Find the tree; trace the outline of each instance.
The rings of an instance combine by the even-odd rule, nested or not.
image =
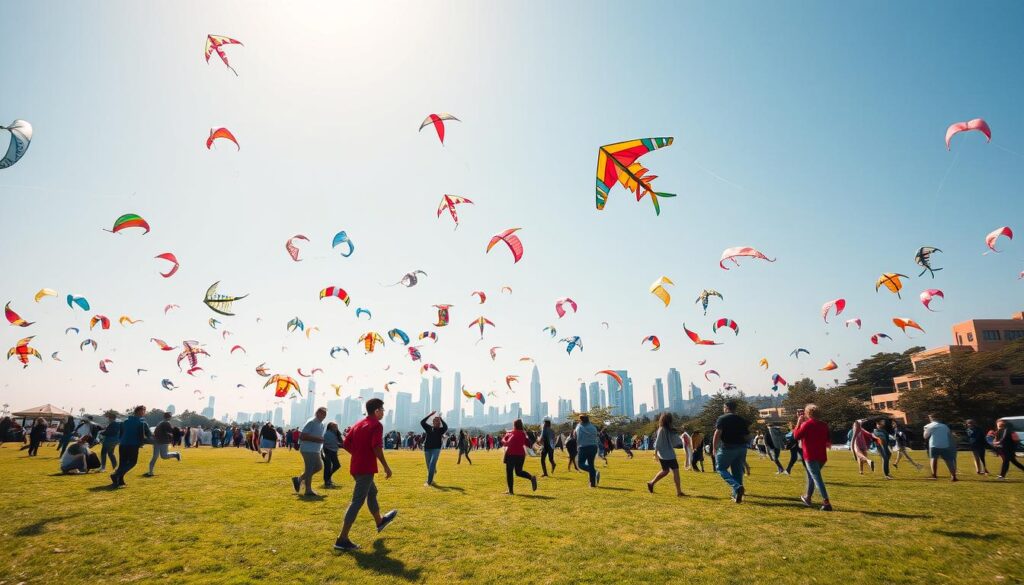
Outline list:
[[[612,414],[612,407],[599,407],[592,407],[587,413],[572,412],[569,417],[573,424],[578,421],[581,414],[586,414],[590,417],[590,422],[601,429],[607,426],[618,426],[628,423],[630,419],[627,416]]]
[[[723,414],[723,407],[726,402],[731,400],[737,402],[735,413],[744,418],[752,425],[759,419],[758,411],[746,399],[742,392],[737,396],[728,396],[719,392],[711,396],[698,415],[690,421],[690,424],[684,426],[709,434],[714,432],[716,420]]]
[[[920,387],[902,391],[898,402],[899,408],[916,420],[927,414],[935,414],[945,421],[960,421],[973,417],[984,425],[991,425],[998,417],[1024,409],[1024,395],[1001,386],[999,378],[1007,374],[1016,375],[1024,374],[1024,341],[1016,341],[997,350],[984,352],[954,352],[931,360],[920,366],[917,373],[922,377]]]
[[[835,433],[844,432],[850,427],[855,420],[866,418],[871,415],[871,411],[859,394],[862,388],[850,386],[840,386],[818,390],[814,399],[820,410],[822,419],[827,422],[831,431]]]
[[[789,385],[787,393],[783,400],[783,405],[787,412],[794,415],[798,409],[802,408],[809,403],[815,402],[818,390],[816,385],[812,379],[806,377],[796,382]]]
[[[845,385],[851,387],[859,387],[865,390],[868,394],[860,397],[866,400],[870,398],[871,391],[887,390],[892,391],[892,378],[912,372],[913,368],[910,358],[912,354],[924,351],[924,347],[916,346],[901,353],[877,353],[861,361],[851,370]]]

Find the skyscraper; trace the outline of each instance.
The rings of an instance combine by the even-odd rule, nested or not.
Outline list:
[[[559,398],[558,401],[558,413],[557,418],[561,420],[566,420],[572,414],[572,400]],[[581,390],[581,397],[585,397],[585,385]]]
[[[283,408],[279,406],[274,409],[273,420],[273,424],[279,427],[283,427],[285,423],[283,413]]]
[[[625,415],[624,402],[624,390],[615,378],[609,375],[607,378],[607,386],[608,404],[611,408],[611,413],[615,415]],[[624,370],[614,370],[622,379],[624,384],[628,373]]]
[[[531,374],[530,391],[530,419],[535,423],[539,423],[542,417],[541,408],[541,386],[538,368],[535,363]]]
[[[601,406],[600,395],[600,388],[598,382],[594,381],[589,384],[589,398],[590,410]]]
[[[214,413],[215,397],[211,395],[208,399],[208,406],[202,410],[201,415],[205,417],[210,419],[214,419]]]
[[[426,416],[430,411],[430,395],[429,380],[425,378],[421,378],[419,397],[419,401],[416,405],[415,413],[411,418],[411,422],[414,426],[418,420]]]
[[[653,390],[654,394],[653,398],[654,412],[660,412],[665,410],[665,398],[662,378],[656,378],[654,383]]]
[[[600,390],[600,405],[603,407],[608,407],[609,403],[607,394],[606,389],[602,387]]]
[[[587,391],[586,384],[581,382],[580,388],[579,393],[580,391],[579,408],[581,413],[588,411]]]
[[[394,414],[394,429],[401,431],[412,430],[412,394],[404,392],[398,392],[395,397]]]
[[[313,417],[316,410],[316,380],[310,379],[307,384],[307,395],[305,401],[304,417],[302,421],[307,421]]]
[[[689,387],[688,394],[688,400],[695,402],[699,402],[702,396],[702,392],[700,388],[691,382]]]
[[[453,382],[453,397],[454,401],[453,406],[453,413],[450,417],[449,425],[455,427],[462,426],[462,411],[461,376],[460,372],[455,372]]]
[[[674,368],[670,368],[667,377],[669,408],[670,412],[681,413],[684,408],[680,373]]]
[[[434,411],[439,415],[441,415],[441,383],[442,381],[440,377],[433,377],[432,382],[431,403],[430,410]]]
[[[473,407],[473,419],[472,421],[474,425],[479,426],[486,424],[484,418],[484,404],[479,401],[480,400],[472,399]]]

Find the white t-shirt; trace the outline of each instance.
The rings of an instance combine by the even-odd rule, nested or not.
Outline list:
[[[314,417],[305,424],[301,432],[305,434],[315,436],[322,439],[326,430],[326,424]],[[319,453],[322,447],[322,443],[309,441],[304,441],[300,439],[300,452],[307,453]]]

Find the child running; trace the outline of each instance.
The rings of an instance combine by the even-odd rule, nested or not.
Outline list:
[[[672,438],[677,435],[672,426],[673,419],[671,413],[665,412],[660,416],[658,429],[655,440],[655,457],[661,465],[661,469],[647,485],[649,492],[653,494],[655,484],[668,475],[671,469],[677,493],[677,496],[684,496],[680,483],[679,467]]]
[[[334,545],[335,550],[350,551],[360,548],[349,539],[350,530],[364,502],[374,519],[378,533],[385,529],[397,516],[397,510],[391,510],[381,517],[377,497],[377,489],[374,482],[374,475],[378,472],[377,461],[383,466],[386,480],[392,477],[392,472],[383,454],[383,428],[380,421],[384,416],[383,401],[374,397],[366,402],[367,416],[352,426],[346,436],[342,447],[350,454],[350,473],[354,480],[353,498],[344,516],[343,528]]]

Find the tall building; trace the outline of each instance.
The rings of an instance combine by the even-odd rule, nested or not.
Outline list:
[[[702,393],[701,388],[697,386],[691,382],[689,386],[688,395],[688,400],[692,402],[696,403],[701,401]]]
[[[313,417],[316,410],[316,380],[310,379],[307,384],[307,394],[304,406],[304,421],[307,421]]]
[[[600,391],[600,387],[598,382],[594,381],[589,384],[589,398],[590,410],[601,406]]]
[[[302,398],[290,399],[290,409],[289,426],[294,427],[301,427],[307,419],[304,418],[305,408]]]
[[[624,391],[622,387],[615,378],[609,375],[607,378],[607,392],[608,400],[607,404],[611,407],[611,413],[614,415],[624,415]],[[627,374],[625,370],[616,370],[615,372],[622,378],[624,384]]]
[[[654,395],[653,398],[654,411],[657,412],[664,411],[666,406],[665,401],[664,386],[661,378],[656,378],[654,383],[653,390]]]
[[[513,420],[517,418],[522,418],[522,410],[521,406],[519,402],[511,402],[509,409],[510,420]]]
[[[461,376],[460,372],[455,372],[453,380],[453,397],[454,401],[453,406],[453,413],[450,417],[449,426],[462,426],[462,411]]]
[[[572,400],[559,398],[558,401],[558,413],[557,418],[560,420],[565,420],[569,418],[572,413]],[[581,396],[585,396],[585,386],[581,390]]]
[[[273,424],[278,427],[283,427],[285,423],[283,413],[283,408],[279,406],[274,409],[273,420]]]
[[[671,412],[678,413],[683,412],[684,408],[681,380],[680,373],[674,368],[670,368],[667,376],[668,396],[668,408]]]
[[[624,414],[632,419],[636,415],[635,408],[633,383],[631,378],[627,376],[624,376],[623,402]]]
[[[440,377],[433,377],[432,381],[431,404],[430,409],[440,415],[442,411],[441,402],[441,397],[442,381]]]
[[[401,431],[412,430],[412,416],[413,412],[412,397],[411,393],[399,392],[395,396],[395,402],[393,410],[394,414],[393,425],[394,429]]]
[[[208,406],[202,410],[200,414],[205,417],[209,419],[214,419],[214,413],[215,397],[211,395],[208,399]]]
[[[580,412],[588,412],[587,391],[586,384],[581,382],[580,387],[579,393],[580,399],[579,397]]]
[[[472,400],[473,406],[473,414],[472,421],[474,425],[479,426],[485,424],[484,419],[484,405],[478,400],[474,399]]]
[[[535,363],[531,374],[530,391],[530,420],[535,423],[540,422],[542,417],[541,412],[541,386],[538,368]]]
[[[425,378],[421,378],[419,397],[419,401],[416,405],[415,413],[412,418],[412,424],[414,425],[421,419],[427,415],[430,411],[430,389],[429,380]]]

